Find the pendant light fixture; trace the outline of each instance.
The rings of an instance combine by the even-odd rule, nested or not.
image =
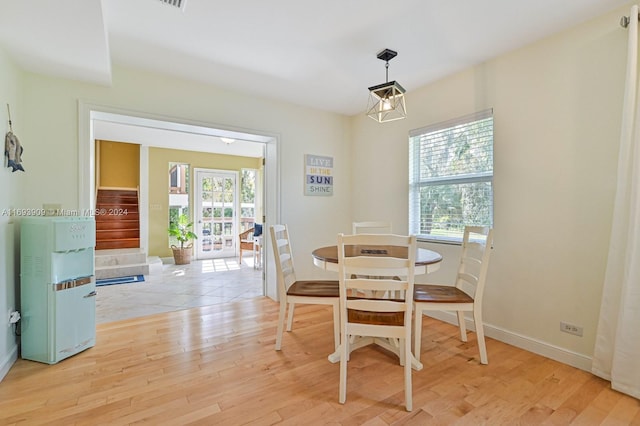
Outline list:
[[[377,58],[386,62],[385,66],[386,72],[386,82],[382,84],[374,86],[368,88],[370,93],[367,110],[367,116],[381,123],[406,118],[405,90],[398,82],[394,81],[388,82],[388,76],[389,60],[397,56],[397,52],[389,49],[385,49],[377,54]]]

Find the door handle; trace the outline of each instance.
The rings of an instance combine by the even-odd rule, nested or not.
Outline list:
[[[97,293],[95,290],[91,292],[84,296],[84,298],[87,298],[94,297],[98,294]]]

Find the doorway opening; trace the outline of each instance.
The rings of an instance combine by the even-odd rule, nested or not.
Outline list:
[[[149,202],[149,150],[156,148],[177,149],[208,153],[223,152],[229,155],[245,155],[249,152],[262,157],[264,166],[264,173],[261,178],[262,192],[264,196],[262,202],[263,224],[276,223],[279,219],[278,205],[279,199],[278,189],[277,136],[243,129],[232,129],[212,124],[194,123],[187,120],[160,118],[147,114],[133,113],[102,105],[91,105],[80,102],[79,114],[80,154],[79,207],[90,209],[94,207],[96,190],[95,171],[95,140],[99,138],[107,140],[117,140],[140,144],[140,246],[149,249],[149,240],[154,237],[150,234],[149,221],[155,212],[155,205]],[[264,252],[264,268],[262,272],[262,294],[277,300],[275,276],[266,259],[272,255],[267,246]],[[236,142],[232,144],[226,143],[216,144],[212,142],[221,137],[233,138]]]

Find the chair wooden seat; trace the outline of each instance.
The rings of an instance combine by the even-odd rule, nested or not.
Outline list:
[[[437,285],[430,285],[416,284],[414,287],[414,302],[445,303],[472,303],[475,301],[471,297],[461,290],[453,286]]]
[[[404,312],[375,312],[349,309],[347,314],[349,323],[371,324],[375,325],[396,326],[402,327],[404,324]]]
[[[293,283],[287,290],[287,295],[294,296],[328,297],[339,297],[339,281],[335,280],[334,281],[330,280],[322,281],[324,280],[300,280]]]

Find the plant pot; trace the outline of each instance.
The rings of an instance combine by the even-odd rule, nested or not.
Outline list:
[[[171,247],[173,252],[174,262],[177,266],[178,265],[190,264],[191,261],[192,245],[182,248],[172,245]]]

